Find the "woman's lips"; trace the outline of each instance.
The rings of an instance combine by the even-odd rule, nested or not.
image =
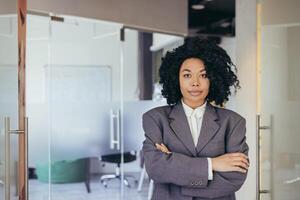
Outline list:
[[[189,91],[189,94],[193,96],[197,96],[201,94],[203,92],[201,91]]]

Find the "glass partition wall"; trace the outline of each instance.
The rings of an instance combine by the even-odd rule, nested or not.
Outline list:
[[[59,16],[51,17],[45,16],[29,15],[28,20],[27,53],[27,110],[30,121],[29,134],[29,165],[31,173],[29,181],[29,195],[31,200],[52,199],[147,199],[151,191],[151,184],[144,172],[142,158],[140,152],[144,136],[142,128],[142,114],[151,108],[167,104],[161,96],[158,81],[158,68],[161,57],[167,49],[175,47],[183,42],[182,38],[163,34],[151,33],[143,33],[139,31],[130,29],[124,29],[122,24],[69,16]]]
[[[0,200],[11,199],[18,199],[18,166],[19,162],[18,149],[18,134],[11,134],[10,130],[18,129],[19,125],[18,102],[18,31],[17,8],[17,1],[6,0],[1,2],[0,17],[0,91],[0,167]]]
[[[116,165],[112,164],[100,165],[101,157],[108,154],[118,154],[121,162],[121,128],[120,124],[121,78],[121,53],[120,30],[122,26],[118,24],[64,16],[58,17],[47,17],[30,15],[28,25],[28,85],[28,114],[31,119],[31,125],[29,129],[29,166],[34,172],[32,177],[29,181],[29,194],[32,199],[85,199],[89,196],[103,198],[109,194],[111,199],[119,199],[121,192],[120,181],[116,180],[114,187],[107,187],[109,180],[100,181],[101,176],[105,174],[116,174]],[[119,170],[116,178],[120,176]]]
[[[300,136],[299,132],[300,104],[299,76],[300,72],[299,64],[300,62],[300,42],[299,38],[300,32],[300,15],[296,15],[293,9],[299,10],[300,4],[293,1],[260,0],[259,3],[259,29],[258,33],[259,43],[260,91],[260,133],[260,192],[259,199],[282,200],[286,200],[299,199],[300,193],[300,150],[299,146]]]
[[[60,176],[61,172],[53,170],[56,167],[66,171],[70,170],[70,175],[65,172],[65,177],[57,177],[57,180],[51,178],[52,186],[51,195],[53,200],[61,197],[61,185],[54,183],[77,180],[86,184],[72,185],[64,188],[64,196],[71,199],[89,193],[101,198],[120,199],[122,186],[120,168],[122,161],[121,139],[122,135],[121,117],[122,85],[122,74],[123,64],[121,59],[122,51],[120,36],[122,25],[113,23],[81,19],[76,17],[62,16],[61,20],[52,18],[50,22],[50,61],[49,65],[45,66],[47,95],[49,100],[50,138],[51,177]],[[95,185],[92,179],[93,169],[95,173],[99,172],[100,181]],[[116,155],[115,159],[110,158],[109,155]],[[99,166],[99,160],[103,161]]]

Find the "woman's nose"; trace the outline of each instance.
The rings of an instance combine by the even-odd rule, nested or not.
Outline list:
[[[194,79],[192,83],[192,86],[199,86],[200,84],[198,79]]]

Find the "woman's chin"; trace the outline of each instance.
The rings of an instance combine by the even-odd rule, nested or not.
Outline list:
[[[194,105],[201,104],[205,102],[205,98],[192,96],[188,98],[188,102]]]

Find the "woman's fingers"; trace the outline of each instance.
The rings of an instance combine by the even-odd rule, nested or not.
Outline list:
[[[236,157],[241,157],[247,160],[248,160],[248,156],[243,153],[230,153],[231,156]]]
[[[234,161],[239,161],[243,162],[247,165],[249,166],[249,163],[248,156],[244,155],[246,154],[240,153],[232,153],[231,155]]]
[[[240,173],[245,173],[248,171],[240,167],[235,166],[237,167],[233,167],[233,171],[242,172]]]
[[[161,145],[165,151],[165,153],[170,154],[171,153],[167,147],[162,143],[161,144]]]
[[[162,146],[156,143],[157,144],[155,144],[157,149],[161,151],[163,151],[164,150]]]
[[[233,161],[238,162],[242,162],[248,166],[249,166],[249,161],[243,157],[235,157],[234,156]]]
[[[155,146],[156,144],[156,148],[164,153],[170,154],[171,153],[166,146],[162,143],[160,144],[156,143]]]
[[[234,166],[241,168],[244,170],[248,170],[249,166],[248,156],[242,153],[232,153],[231,156],[233,163]]]
[[[156,144],[156,146],[159,150],[164,151],[168,151],[168,149],[164,147],[164,146],[160,144]]]
[[[236,161],[232,164],[237,167],[242,167],[244,169],[248,170],[248,165],[243,162],[239,161]]]
[[[164,151],[165,150],[167,152],[169,152],[168,148],[162,143],[160,145]]]
[[[242,172],[244,173],[248,171],[249,165],[248,157],[245,154],[241,153],[228,153],[223,155],[222,155],[212,159],[212,167],[214,171],[223,171],[221,172],[232,171]]]
[[[165,149],[169,152],[168,148],[162,143],[161,142],[161,146],[165,147],[163,148]]]

